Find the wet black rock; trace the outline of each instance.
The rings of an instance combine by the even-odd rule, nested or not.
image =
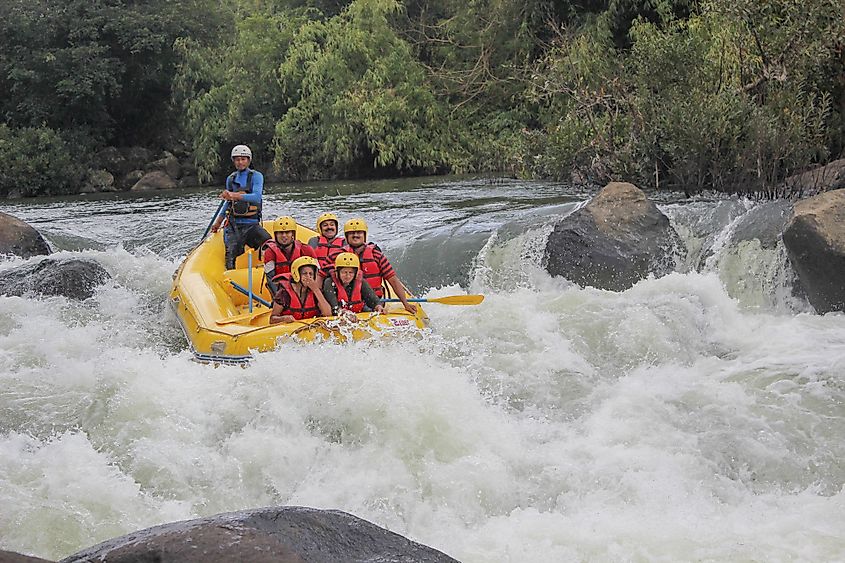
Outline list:
[[[38,255],[45,255],[50,254],[49,246],[37,230],[16,217],[0,212],[0,255],[12,255],[27,258]]]
[[[27,264],[0,272],[0,294],[11,296],[20,296],[31,294],[50,296],[62,295],[71,299],[83,300],[92,296],[95,288],[109,279],[109,274],[95,261],[84,259],[60,259],[46,258],[38,262]]]
[[[163,563],[218,563],[247,560],[252,563],[350,563],[354,562],[405,563],[443,563],[456,561],[441,552],[410,540],[345,512],[298,507],[268,507],[259,509],[221,514],[205,518],[156,526],[104,542],[63,559],[61,563],[78,563],[90,561],[109,563],[136,563],[152,561]]]
[[[669,220],[634,184],[614,182],[604,187],[587,205],[561,220],[549,237],[546,248],[547,270],[552,276],[561,276],[580,285],[615,291],[624,291],[651,274],[661,276],[674,271],[676,260],[686,253],[682,241],[670,224]]]

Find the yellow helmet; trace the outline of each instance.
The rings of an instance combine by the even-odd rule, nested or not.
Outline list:
[[[274,221],[274,233],[278,232],[293,231],[295,232],[297,228],[297,224],[294,218],[289,216],[281,216]]]
[[[294,282],[299,283],[300,279],[300,268],[307,266],[314,266],[317,271],[319,271],[319,263],[317,259],[311,256],[301,256],[292,262],[291,267],[291,276]]]
[[[360,268],[360,261],[357,255],[353,253],[347,252],[343,252],[338,255],[335,259],[335,267],[338,268],[348,267],[351,268]]]
[[[362,231],[365,233],[365,239],[368,231],[367,223],[363,219],[357,218],[355,219],[351,219],[346,222],[344,226],[344,235],[349,232]]]
[[[330,212],[321,214],[317,219],[316,224],[316,229],[321,235],[321,224],[326,221],[331,220],[335,221],[336,224],[339,224],[337,215]]]

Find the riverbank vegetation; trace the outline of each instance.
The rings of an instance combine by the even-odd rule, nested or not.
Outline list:
[[[12,0],[0,6],[0,149],[12,159],[0,174],[0,196],[75,192],[105,147],[138,145],[160,152],[180,143],[189,149],[202,182],[218,181],[229,167],[227,151],[235,143],[248,143],[256,154],[256,166],[278,180],[478,172],[589,182],[625,179],[643,186],[685,190],[756,191],[770,189],[786,176],[842,155],[845,144],[845,8],[840,0],[480,0],[466,3],[453,0],[212,0],[127,2],[118,0]]]

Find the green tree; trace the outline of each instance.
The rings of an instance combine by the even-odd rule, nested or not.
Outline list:
[[[215,45],[205,46],[192,39],[182,39],[176,44],[181,60],[176,80],[175,99],[178,106],[183,108],[183,126],[193,142],[195,158],[201,179],[208,180],[220,173],[222,164],[228,162],[228,151],[233,144],[244,143],[250,145],[255,156],[254,165],[264,168],[272,162],[271,144],[276,122],[288,109],[279,81],[278,68],[286,56],[296,30],[316,14],[305,10],[278,12],[259,3],[248,8],[241,5],[238,12],[232,12],[231,27],[225,35],[227,39]]]
[[[461,149],[452,133],[448,114],[433,93],[423,68],[414,58],[407,43],[399,37],[389,23],[389,18],[401,8],[395,0],[356,0],[341,14],[327,21],[314,21],[304,26],[297,35],[287,57],[280,67],[280,79],[289,109],[276,125],[275,145],[277,166],[286,176],[296,178],[358,176],[372,170],[389,169],[396,173],[411,170],[432,172],[452,166],[461,159]]]
[[[0,116],[9,126],[22,127],[45,125],[52,128],[84,131],[98,143],[151,143],[171,129],[172,114],[167,111],[175,60],[172,45],[176,38],[185,35],[216,34],[214,2],[197,0],[174,3],[163,0],[144,2],[124,2],[115,0],[9,0],[0,4],[0,92]]]
[[[58,195],[75,193],[85,174],[85,169],[78,155],[86,153],[85,139],[71,133],[55,131],[47,127],[37,127],[11,128],[4,124],[0,124],[0,154],[4,154],[4,165],[0,170],[0,197],[30,197],[40,195]]]

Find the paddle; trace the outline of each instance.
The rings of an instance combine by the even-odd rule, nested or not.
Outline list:
[[[238,323],[244,321],[250,321],[263,315],[271,312],[272,308],[272,304],[259,296],[252,293],[235,282],[230,280],[230,284],[238,291],[250,297],[255,301],[268,308],[265,310],[254,312],[250,312],[234,316],[222,318],[215,321],[218,324],[225,324]]]
[[[253,293],[247,289],[241,286],[235,282],[230,280],[230,284],[238,291],[245,295],[250,296],[251,294],[252,299],[268,308],[272,308],[272,304],[261,297]]]
[[[227,201],[222,199],[219,205],[211,219],[202,237],[200,242],[202,242],[207,236],[216,218],[223,206]]]
[[[407,300],[410,302],[437,303],[449,305],[479,305],[484,299],[484,295],[457,295],[455,296],[451,296],[436,298],[411,298]],[[401,300],[397,298],[392,298],[388,299],[382,299],[381,302],[401,302]]]

